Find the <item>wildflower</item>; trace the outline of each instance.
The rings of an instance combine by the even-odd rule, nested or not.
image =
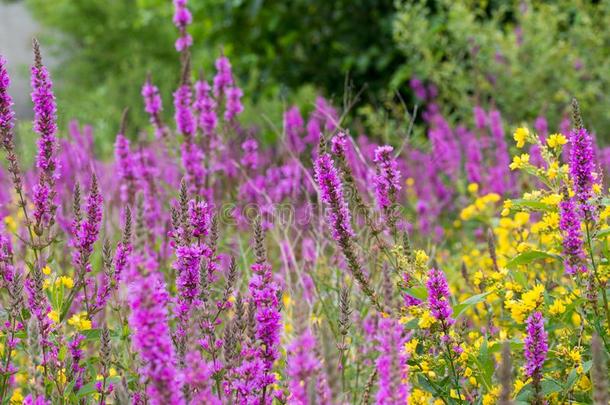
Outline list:
[[[50,275],[52,271],[51,268],[47,265],[42,268],[42,273],[46,275]]]
[[[305,144],[302,139],[303,128],[304,122],[298,107],[293,106],[284,113],[284,131],[289,149],[298,155],[305,150]]]
[[[380,146],[375,151],[375,156],[374,160],[377,168],[377,174],[374,181],[377,200],[379,207],[383,210],[386,221],[388,221],[390,228],[394,233],[395,230],[396,214],[393,209],[392,205],[396,203],[397,194],[401,187],[400,173],[397,168],[397,163],[392,155],[393,149],[391,146]]]
[[[444,326],[448,326],[454,323],[454,319],[451,317],[453,312],[449,301],[450,299],[450,291],[444,274],[441,270],[433,269],[429,271],[426,285],[428,292],[428,304],[433,317],[444,324]]]
[[[192,21],[192,16],[186,5],[188,0],[174,0],[174,14],[173,21],[179,32],[179,37],[175,43],[175,47],[178,52],[184,52],[191,46],[193,41],[191,35],[186,30],[188,25],[190,25]]]
[[[593,186],[596,182],[595,177],[595,170],[594,147],[592,138],[584,128],[572,130],[570,137],[570,141],[571,145],[569,163],[570,176],[573,182],[574,192],[578,202],[585,213],[589,213],[591,208],[588,205],[588,201],[592,196]]]
[[[342,184],[331,158],[329,154],[323,154],[316,159],[314,168],[322,199],[330,208],[327,212],[327,221],[331,228],[333,238],[337,241],[354,236],[354,233],[350,223],[351,217],[348,207],[343,195]]]
[[[541,388],[540,384],[542,377],[542,368],[548,351],[547,334],[544,328],[544,321],[541,312],[535,312],[528,318],[526,331],[527,335],[524,341],[524,355],[526,360],[525,369],[525,376],[532,378],[532,384],[534,388],[534,404],[542,404],[540,393]]]
[[[238,87],[232,86],[226,89],[226,98],[225,111],[224,115],[225,121],[230,122],[238,115],[244,110],[241,100],[243,95],[243,91]]]
[[[129,325],[132,332],[132,347],[139,355],[144,363],[140,369],[142,382],[147,384],[147,394],[152,405],[170,404],[182,404],[183,400],[177,373],[175,356],[168,323],[168,314],[166,306],[168,301],[168,295],[158,273],[151,273],[147,275],[136,275],[129,287],[129,304],[131,311],[129,319]]]
[[[167,135],[168,130],[161,118],[162,106],[162,101],[158,87],[153,84],[149,75],[141,90],[141,94],[144,100],[145,110],[149,115],[151,124],[154,125],[156,138],[161,138]]]
[[[220,99],[225,96],[228,88],[233,86],[234,82],[231,65],[229,60],[226,56],[222,55],[215,61],[215,66],[217,70],[217,73],[214,78],[213,85],[213,92],[216,99]]]
[[[35,228],[38,234],[42,233],[42,226],[49,226],[53,224],[56,207],[54,202],[56,193],[55,189],[56,171],[58,163],[56,155],[57,143],[55,136],[57,129],[56,105],[53,87],[48,70],[42,63],[38,41],[34,40],[35,65],[31,69],[32,101],[34,105],[34,130],[39,136],[38,144],[37,167],[40,171],[38,182],[34,187],[34,217],[36,221]]]
[[[576,205],[573,198],[565,196],[563,201],[559,204],[560,214],[559,228],[563,235],[564,262],[566,273],[572,275],[578,272],[587,272],[581,227],[579,214],[576,208]]]
[[[289,403],[297,405],[307,405],[311,403],[313,399],[309,394],[311,385],[315,383],[318,377],[318,374],[322,372],[322,366],[316,355],[316,341],[314,336],[310,329],[306,327],[305,331],[290,344],[287,349],[287,370],[288,387],[290,394]]]
[[[525,143],[528,139],[530,137],[530,133],[528,129],[523,127],[519,127],[515,132],[513,136],[517,144],[516,143],[517,148],[521,148],[524,147]]]
[[[381,404],[390,404],[407,403],[408,393],[408,387],[407,383],[408,373],[408,367],[407,362],[409,355],[403,351],[403,347],[407,340],[403,333],[403,329],[393,318],[385,318],[380,321],[379,329],[377,335],[377,349],[380,354],[376,362],[379,378],[379,388],[377,394],[376,403]]]
[[[216,102],[211,95],[211,88],[207,81],[199,80],[195,84],[195,110],[198,114],[198,126],[206,136],[211,136],[216,128],[217,125]]]
[[[8,92],[8,89],[10,85],[10,80],[6,66],[6,59],[0,55],[0,133],[3,139],[12,132],[14,124],[14,113],[12,109],[13,103],[12,98]]]
[[[92,324],[91,320],[87,319],[86,314],[84,313],[78,313],[74,315],[68,320],[68,324],[75,327],[78,331],[88,330],[92,328]]]
[[[515,156],[513,157],[513,161],[509,166],[511,170],[521,169],[522,168],[528,164],[529,164],[529,160],[530,158],[529,154],[522,154],[519,156]]]
[[[554,148],[560,148],[568,142],[567,138],[562,134],[557,133],[559,134],[554,134],[550,135],[547,139],[547,143],[549,147]]]

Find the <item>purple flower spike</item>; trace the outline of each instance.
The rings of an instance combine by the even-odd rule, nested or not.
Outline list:
[[[585,257],[583,238],[581,228],[581,217],[575,203],[574,198],[565,197],[564,201],[560,202],[559,206],[560,210],[560,215],[559,228],[562,232],[563,236],[563,246],[565,258],[564,262],[566,273],[572,275],[578,272],[587,272]]]
[[[0,133],[3,138],[13,129],[14,123],[14,113],[12,109],[13,103],[12,99],[8,92],[8,89],[10,85],[10,78],[6,66],[6,60],[0,55]]]
[[[591,211],[588,201],[593,195],[593,186],[595,182],[595,175],[594,177],[595,167],[594,148],[592,138],[585,128],[573,129],[570,134],[570,142],[571,146],[570,151],[569,166],[570,176],[573,182],[574,191],[576,198],[584,213],[588,215]]]
[[[320,191],[321,199],[328,207],[326,214],[328,225],[330,226],[333,237],[336,241],[341,241],[345,236],[350,237],[355,236],[350,222],[351,218],[347,203],[343,195],[342,184],[337,171],[329,154],[322,154],[316,160],[314,166],[315,176],[317,180]]]
[[[443,272],[434,268],[429,271],[426,284],[428,292],[428,303],[432,316],[446,326],[453,324],[455,322],[452,317],[452,309],[450,303],[450,293],[447,281]]]
[[[139,355],[144,364],[140,369],[142,382],[147,384],[147,394],[151,404],[157,405],[174,404],[184,404],[178,377],[174,347],[172,343],[168,321],[168,312],[166,307],[168,300],[168,294],[159,274],[152,273],[146,276],[137,275],[135,280],[129,285],[129,304],[131,311],[129,323],[132,333],[132,342],[133,348]]]
[[[186,6],[187,4],[187,0],[174,0],[174,14],[173,21],[179,32],[179,37],[175,43],[175,47],[178,52],[186,51],[192,45],[193,41],[191,35],[187,31],[187,26],[192,23],[192,15]]]

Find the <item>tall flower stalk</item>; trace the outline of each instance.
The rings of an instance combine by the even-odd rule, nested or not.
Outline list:
[[[34,230],[38,237],[42,235],[45,229],[49,230],[55,221],[56,203],[55,204],[56,192],[55,184],[57,177],[57,141],[55,136],[57,131],[57,113],[53,86],[48,69],[43,65],[38,40],[33,40],[35,63],[31,70],[32,101],[34,105],[34,130],[39,136],[36,164],[39,171],[38,183],[33,187],[34,213]]]
[[[544,320],[541,313],[536,311],[530,315],[527,321],[526,334],[524,341],[524,353],[526,361],[525,368],[525,373],[526,377],[532,378],[532,384],[534,391],[532,402],[535,405],[542,405],[544,402],[541,389],[542,371],[548,349],[548,337],[544,327]]]
[[[346,260],[348,267],[352,274],[359,284],[361,289],[369,298],[378,311],[383,312],[384,309],[368,278],[364,274],[357,256],[353,240],[355,234],[351,225],[351,217],[348,206],[343,194],[342,184],[331,157],[328,153],[321,153],[315,161],[314,166],[315,177],[318,185],[321,199],[326,206],[326,219],[333,238],[337,243]]]

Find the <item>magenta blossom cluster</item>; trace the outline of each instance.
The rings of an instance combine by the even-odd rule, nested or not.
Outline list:
[[[593,140],[585,128],[571,130],[569,139],[571,145],[570,149],[569,166],[570,176],[572,180],[575,196],[580,206],[585,214],[591,214],[591,208],[588,202],[593,195],[593,186],[596,182],[595,173],[595,162]]]
[[[376,396],[377,404],[384,405],[389,405],[402,403],[404,404],[408,403],[408,398],[409,388],[407,383],[408,377],[408,355],[404,350],[405,343],[408,341],[407,337],[404,333],[403,328],[396,320],[389,318],[381,318],[377,335],[379,356],[377,359],[376,364],[379,377],[379,389]]]
[[[334,239],[338,241],[346,236],[353,236],[354,232],[351,225],[351,216],[346,202],[343,193],[342,183],[337,170],[330,155],[325,153],[321,155],[315,160],[314,167],[314,171],[320,192],[321,199],[327,205],[326,216]]]
[[[176,367],[177,363],[169,329],[167,304],[169,299],[165,284],[160,278],[160,274],[151,272],[147,275],[135,275],[134,279],[129,286],[129,304],[131,311],[129,323],[132,333],[133,348],[139,355],[143,363],[141,370],[142,383],[146,384],[146,394],[151,404],[159,405],[184,403],[181,391],[179,374]]]
[[[0,56],[0,133],[3,137],[13,129],[14,121],[13,123],[14,113],[12,110],[13,102],[8,90],[10,83],[10,79],[7,71],[6,60]]]
[[[192,22],[192,16],[187,7],[187,0],[174,0],[174,14],[173,21],[179,31],[179,36],[175,43],[175,47],[178,52],[182,52],[187,50],[192,46],[193,40],[191,35],[187,32],[187,28]]]
[[[161,113],[163,109],[162,102],[158,87],[153,84],[149,75],[140,92],[144,100],[145,110],[149,116],[151,124],[155,127],[155,135],[159,138],[167,136],[168,131],[163,122],[161,117]]]
[[[563,236],[563,247],[565,258],[564,263],[566,273],[572,275],[577,273],[587,272],[581,224],[581,216],[579,211],[575,202],[575,198],[569,197],[565,197],[564,201],[561,201],[559,205],[559,215],[560,213],[559,227]]]
[[[34,215],[37,227],[53,224],[55,211],[54,202],[56,192],[55,187],[57,163],[56,151],[57,147],[56,133],[57,129],[56,105],[52,82],[47,68],[42,64],[38,46],[35,42],[36,63],[31,69],[32,101],[34,105],[34,130],[39,136],[38,144],[37,165],[39,172],[39,181],[33,188],[35,210]]]
[[[400,172],[397,168],[397,164],[393,154],[393,148],[387,145],[385,146],[380,146],[375,150],[374,161],[377,167],[377,174],[375,178],[375,190],[379,206],[383,209],[389,208],[391,204],[396,202],[397,192],[401,189],[400,182]]]
[[[526,361],[525,368],[525,376],[540,380],[543,366],[548,350],[548,337],[544,327],[544,320],[542,314],[536,311],[537,312],[532,313],[527,320],[526,332],[527,334],[524,340],[524,353]]]
[[[428,294],[428,303],[432,316],[439,321],[445,326],[451,325],[455,322],[452,317],[453,311],[450,304],[450,290],[446,279],[444,273],[440,270],[432,268],[428,274],[428,279],[426,283]]]

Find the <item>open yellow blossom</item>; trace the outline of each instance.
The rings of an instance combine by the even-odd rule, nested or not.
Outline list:
[[[83,330],[87,330],[91,329],[92,325],[92,322],[86,318],[86,313],[82,312],[72,316],[68,321],[68,324],[75,327],[77,329],[82,331]]]
[[[49,319],[51,319],[54,323],[58,323],[59,321],[59,315],[57,311],[53,310],[51,311],[50,311],[48,315],[47,315]]]
[[[57,287],[61,285],[69,289],[73,288],[74,284],[74,282],[72,278],[67,276],[59,276],[55,281],[55,286]]]
[[[526,141],[529,137],[530,134],[528,129],[524,127],[521,127],[516,129],[513,136],[517,144],[516,143],[517,148],[521,148],[524,147]]]
[[[12,395],[10,399],[10,403],[13,404],[22,404],[22,403],[24,399],[22,392],[20,388],[15,388]]]
[[[566,308],[564,304],[561,299],[556,299],[550,307],[548,312],[552,315],[557,315],[562,314],[565,312]]]
[[[44,267],[43,266],[42,273],[46,275],[50,275],[52,271],[50,267],[48,265]]]
[[[522,154],[519,156],[515,156],[513,157],[513,161],[509,166],[511,170],[514,170],[522,168],[526,165],[529,164],[529,160],[530,158],[529,154]]]
[[[562,134],[556,133],[558,134],[553,134],[548,137],[547,139],[547,143],[549,147],[554,148],[559,148],[567,143],[567,138]]]
[[[471,194],[475,194],[477,193],[479,189],[479,185],[476,183],[469,183],[467,187],[468,192],[473,193]]]
[[[15,233],[17,230],[17,223],[13,217],[12,216],[8,216],[4,218],[4,221],[7,228],[11,233]]]
[[[433,317],[429,311],[425,311],[422,315],[418,323],[418,326],[425,329],[429,328],[435,322],[435,318]]]

